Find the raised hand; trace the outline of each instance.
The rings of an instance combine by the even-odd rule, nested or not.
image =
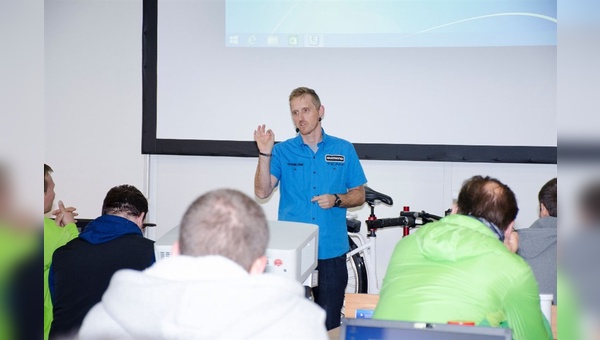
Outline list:
[[[254,138],[257,144],[259,151],[265,153],[270,154],[273,148],[274,144],[275,137],[273,132],[271,129],[267,129],[265,124],[259,126],[254,132]]]
[[[79,215],[75,212],[76,208],[72,207],[65,208],[65,207],[62,201],[58,201],[58,209],[52,212],[55,217],[55,221],[57,225],[63,227],[68,224],[76,222],[75,216]]]

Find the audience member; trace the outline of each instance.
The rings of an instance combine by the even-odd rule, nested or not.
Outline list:
[[[49,283],[52,296],[54,317],[50,331],[50,338],[69,336],[77,332],[87,312],[100,300],[108,285],[113,274],[120,269],[130,269],[143,270],[154,263],[154,242],[145,238],[142,233],[143,222],[148,210],[148,202],[142,193],[132,185],[120,185],[109,190],[103,202],[102,215],[89,223],[78,237],[55,251],[49,277]],[[143,313],[136,315],[128,315],[133,318],[144,318]]]
[[[541,189],[538,195],[539,207],[539,218],[528,228],[518,230],[519,238],[519,245],[517,253],[525,259],[532,269],[539,286],[539,290],[541,294],[553,294],[554,298],[553,303],[557,305],[557,177],[547,182]]]
[[[53,219],[44,216],[44,338],[48,339],[50,328],[53,318],[53,307],[48,285],[48,277],[54,251],[71,240],[77,237],[78,231],[75,222],[75,208],[71,207],[65,208],[63,202],[59,201],[57,210],[51,213],[57,218]],[[44,163],[44,215],[51,211],[55,197],[55,184],[51,175],[53,169]]]
[[[576,204],[575,218],[569,221],[569,234],[561,237],[559,256],[560,269],[559,274],[559,285],[558,289],[561,296],[561,306],[558,311],[559,323],[559,339],[600,339],[600,281],[600,271],[596,270],[600,256],[600,179],[596,175],[586,181],[573,198]],[[565,217],[562,212],[561,218]]]
[[[472,321],[477,325],[512,328],[514,340],[551,339],[552,335],[549,324],[542,314],[537,284],[531,269],[521,257],[515,254],[517,245],[513,232],[514,221],[518,211],[515,195],[510,188],[496,179],[488,177],[474,176],[466,181],[462,187],[452,214],[436,222],[427,224],[399,242],[393,251],[373,318],[422,322],[445,323],[452,321]]]
[[[39,282],[43,278],[39,270],[43,258],[42,251],[43,246],[42,241],[43,231],[40,227],[39,220],[31,213],[30,208],[17,201],[16,196],[15,178],[9,165],[0,160],[0,339],[43,339],[43,316],[39,312],[39,302],[43,297]],[[39,211],[35,215],[39,216]]]
[[[251,198],[236,190],[222,189],[209,192],[201,196],[190,205],[181,221],[179,239],[173,247],[173,256],[159,261],[151,267],[142,272],[123,270],[115,274],[101,302],[94,307],[85,318],[79,334],[81,339],[316,339],[328,339],[324,324],[325,314],[322,309],[304,297],[304,290],[300,284],[289,279],[269,274],[263,274],[267,260],[265,254],[268,238],[268,225],[261,207]]]

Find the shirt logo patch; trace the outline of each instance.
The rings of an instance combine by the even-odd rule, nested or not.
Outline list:
[[[344,163],[345,159],[346,158],[342,155],[329,155],[329,154],[325,156],[325,160],[328,162],[343,163]]]

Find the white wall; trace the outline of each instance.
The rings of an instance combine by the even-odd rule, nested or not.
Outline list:
[[[10,212],[20,214],[27,212],[27,216],[41,212],[43,203],[40,199],[41,181],[36,182],[32,179],[39,178],[43,153],[40,146],[43,142],[44,85],[43,72],[44,58],[43,41],[43,8],[35,1],[26,0],[8,1],[2,0],[0,4],[0,152],[0,167],[9,184],[2,187],[0,195],[10,197],[9,202],[0,202],[1,210],[10,206]],[[1,211],[0,217],[4,218],[6,211]]]
[[[56,185],[57,199],[61,199],[68,205],[76,205],[80,217],[93,218],[99,215],[104,194],[113,186],[127,183],[143,189],[145,157],[140,153],[142,96],[141,77],[141,1],[96,1],[50,0],[45,2],[45,59],[46,125],[45,160],[55,171],[53,175]]]
[[[77,207],[81,218],[98,217],[104,196],[110,187],[126,183],[135,185],[150,198],[149,222],[157,222],[156,237],[160,237],[177,224],[188,204],[199,195],[213,188],[233,187],[253,196],[253,178],[257,160],[253,158],[182,156],[141,156],[141,20],[142,2],[133,0],[107,1],[45,0],[46,135],[45,140],[45,162],[54,167],[57,198]],[[449,207],[463,180],[475,174],[496,176],[515,191],[521,208],[517,221],[517,228],[526,227],[535,220],[537,212],[536,198],[539,188],[558,173],[556,165],[496,164],[385,161],[362,161],[370,187],[391,196],[395,202],[393,207],[379,206],[376,211],[378,217],[396,217],[405,204],[416,210],[439,214]],[[378,232],[378,272],[381,280],[393,247],[402,234],[401,229],[391,229]],[[269,219],[277,219],[278,191],[271,198],[262,202]],[[368,206],[355,211],[362,221],[368,217]]]

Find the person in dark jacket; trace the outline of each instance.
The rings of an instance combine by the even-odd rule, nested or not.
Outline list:
[[[54,317],[50,331],[50,339],[68,337],[77,333],[85,316],[94,305],[99,302],[108,285],[113,274],[120,269],[129,269],[142,270],[150,266],[155,262],[154,249],[154,242],[144,237],[142,233],[143,221],[148,211],[148,202],[142,193],[132,185],[120,185],[109,190],[103,202],[102,215],[89,223],[78,237],[56,250],[53,256],[49,279],[49,283],[53,306]]]
[[[519,238],[519,246],[517,254],[523,257],[531,267],[538,283],[540,294],[553,294],[553,304],[557,304],[557,193],[557,178],[553,178],[542,187],[538,195],[539,205],[539,218],[528,228],[518,230]]]

